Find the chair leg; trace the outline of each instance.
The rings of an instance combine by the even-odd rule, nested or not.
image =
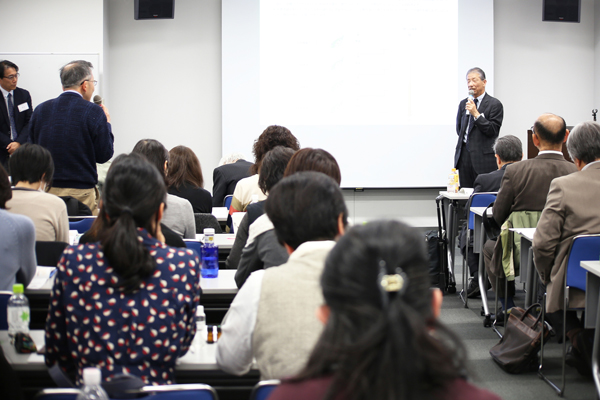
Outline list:
[[[565,367],[566,345],[566,339],[563,335],[563,355],[562,384],[560,388],[551,380],[544,374],[543,370],[543,366],[544,346],[545,348],[544,340],[541,341],[540,356],[540,362],[538,370],[538,376],[542,379],[553,389],[554,389],[558,396],[562,397],[564,393],[565,383]],[[547,294],[545,292],[543,296],[542,313],[542,320],[545,324],[545,320],[546,298]],[[564,305],[565,305],[563,319],[563,331],[566,330],[564,323],[566,320],[566,315],[567,297],[565,294],[565,298]]]

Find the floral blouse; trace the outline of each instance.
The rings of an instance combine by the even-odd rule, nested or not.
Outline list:
[[[81,386],[83,368],[92,366],[100,368],[104,381],[121,374],[130,374],[138,376],[147,384],[174,384],[174,368],[176,359],[186,353],[195,334],[194,314],[200,298],[200,264],[197,256],[192,250],[169,247],[148,234],[144,229],[138,228],[138,238],[156,260],[155,273],[142,284],[139,290],[128,294],[123,293],[115,285],[118,279],[105,258],[99,243],[67,247],[60,261],[54,283],[46,326],[46,349],[45,360],[48,367],[57,363],[65,372],[76,368],[77,386]]]

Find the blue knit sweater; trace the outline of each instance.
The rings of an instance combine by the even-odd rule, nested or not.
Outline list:
[[[33,113],[30,123],[30,141],[46,148],[51,152],[55,166],[55,170],[53,182],[53,187],[86,189],[94,187],[97,183],[97,174],[96,163],[104,163],[112,157],[114,151],[113,146],[114,138],[105,114],[101,107],[84,99],[79,93],[65,92],[56,98],[45,102],[37,106]]]

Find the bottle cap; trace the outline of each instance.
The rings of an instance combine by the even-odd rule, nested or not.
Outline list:
[[[85,385],[89,385],[91,386],[96,385],[100,385],[101,381],[101,373],[100,369],[92,367],[88,367],[90,368],[84,368],[83,371],[83,380]]]
[[[13,293],[16,294],[20,294],[24,293],[24,288],[23,284],[19,284],[14,284],[13,287]]]
[[[213,228],[205,228],[203,232],[205,236],[206,235],[214,235],[215,233],[215,229]]]
[[[205,314],[204,310],[204,306],[200,305],[198,305],[196,311],[196,316],[204,316]]]

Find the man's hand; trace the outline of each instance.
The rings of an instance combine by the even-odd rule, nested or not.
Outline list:
[[[9,154],[10,155],[11,155],[19,148],[21,144],[18,142],[11,142],[6,148]]]
[[[471,98],[468,98],[467,101],[465,108],[474,118],[476,118],[480,115],[475,104]]]
[[[103,110],[107,118],[107,122],[109,122],[110,123],[111,121],[109,112],[107,108],[104,104],[100,104],[100,106]]]

